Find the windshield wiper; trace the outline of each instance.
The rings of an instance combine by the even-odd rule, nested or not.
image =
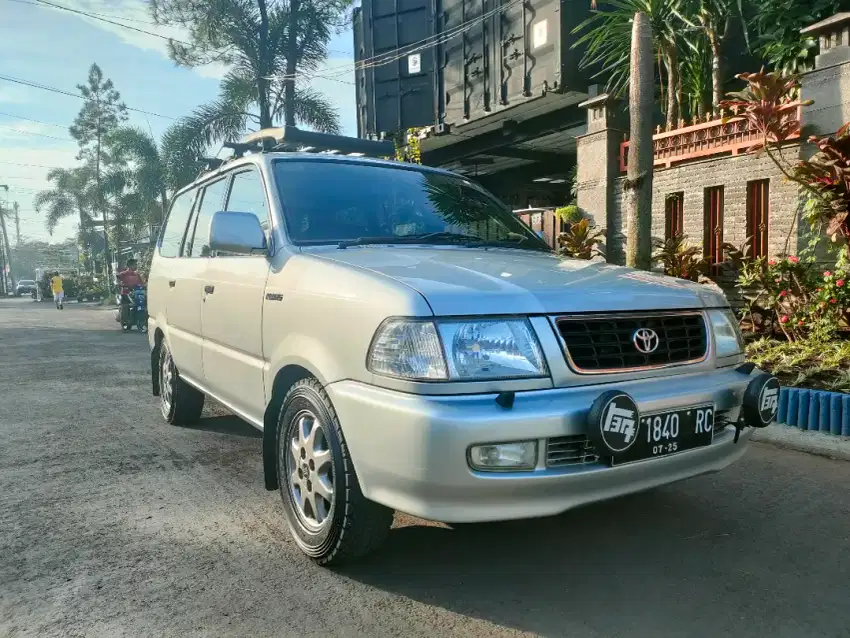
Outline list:
[[[421,243],[425,244],[450,242],[453,243],[461,243],[465,244],[471,241],[476,242],[481,241],[481,238],[477,236],[446,232],[433,232],[415,235],[362,237],[344,240],[338,242],[338,248],[343,249],[353,246],[376,244],[404,244]]]

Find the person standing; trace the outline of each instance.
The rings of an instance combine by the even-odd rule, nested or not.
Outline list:
[[[55,271],[50,282],[56,308],[61,310],[64,309],[64,293],[63,280],[58,271]]]

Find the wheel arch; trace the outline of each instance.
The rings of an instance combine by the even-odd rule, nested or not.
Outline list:
[[[311,377],[319,379],[315,373],[300,364],[289,364],[281,368],[276,374],[272,386],[271,395],[263,417],[263,460],[265,487],[269,492],[279,488],[279,480],[277,470],[277,421],[284,397],[290,388],[300,380]]]
[[[160,349],[164,336],[163,331],[157,326],[153,338],[153,346],[151,349],[151,374],[152,392],[153,396],[160,396],[159,371],[159,363]]]

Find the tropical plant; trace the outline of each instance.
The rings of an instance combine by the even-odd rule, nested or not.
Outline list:
[[[653,238],[653,247],[655,251],[652,257],[653,263],[662,265],[665,274],[682,279],[698,282],[701,275],[705,275],[709,269],[709,265],[703,254],[702,246],[689,243],[685,234],[679,234],[667,239]]]
[[[712,95],[712,105],[716,110],[723,99],[723,87],[724,79],[722,64],[725,46],[734,29],[743,27],[743,34],[747,36],[746,24],[743,14],[743,0],[683,0],[674,10],[684,25],[702,34],[703,38],[687,41],[688,46],[693,49],[699,46],[697,42],[702,39],[707,43],[711,61]]]
[[[576,27],[573,32],[580,35],[572,47],[584,47],[584,53],[580,63],[581,67],[595,70],[594,77],[606,78],[608,92],[621,96],[630,84],[631,41],[635,16],[640,13],[648,23],[651,40],[649,58],[651,92],[655,85],[653,66],[659,66],[659,84],[666,85],[666,103],[663,107],[668,128],[674,128],[679,118],[680,94],[679,56],[682,49],[682,25],[677,11],[682,0],[607,0],[600,4],[603,8],[593,10],[591,16]],[[652,109],[644,111],[642,116],[648,119]]]
[[[204,3],[193,0],[150,0],[151,13],[156,24],[182,27],[189,32],[188,43],[169,40],[169,55],[179,65],[193,68],[219,62],[230,68],[221,82],[219,98],[178,121],[165,136],[164,153],[174,157],[166,162],[172,165],[200,156],[212,142],[240,137],[250,125],[268,128],[280,120],[289,127],[301,123],[324,132],[336,133],[339,129],[338,116],[333,106],[307,83],[298,84],[299,75],[314,73],[327,57],[327,44],[334,29],[342,24],[352,0],[210,0]]]
[[[681,109],[684,119],[704,118],[711,110],[712,100],[712,57],[710,47],[705,37],[694,37],[688,44],[688,48],[682,56],[681,74],[682,86],[682,100]]]
[[[850,122],[841,127],[835,135],[820,138],[810,137],[809,142],[818,147],[818,152],[807,160],[799,162],[793,170],[794,177],[819,194],[807,211],[807,218],[810,223],[824,229],[827,235],[835,242],[846,242],[850,234],[850,219],[848,219],[850,204]]]
[[[759,0],[757,8],[753,13],[752,24],[757,35],[754,45],[759,56],[776,71],[787,74],[796,74],[812,68],[818,47],[815,38],[809,35],[801,35],[801,29],[833,15],[840,11],[850,11],[850,0]]]
[[[124,204],[137,212],[138,217],[151,224],[161,224],[167,211],[168,201],[167,190],[169,181],[166,171],[167,165],[163,162],[158,144],[152,136],[140,129],[131,127],[120,127],[107,136],[107,147],[126,187],[129,191],[130,200],[125,200]]]
[[[586,260],[599,256],[605,257],[605,246],[604,239],[606,235],[606,230],[597,228],[591,224],[590,219],[584,218],[579,221],[571,224],[566,232],[561,233],[558,237],[558,242],[561,254],[569,257]]]
[[[45,178],[53,185],[52,189],[41,191],[34,197],[33,204],[36,211],[40,213],[45,213],[45,224],[48,231],[51,235],[60,221],[68,217],[76,217],[79,222],[80,229],[84,229],[91,225],[92,217],[92,203],[94,194],[91,185],[93,181],[93,175],[89,166],[84,166],[70,169],[58,168],[49,169]]]

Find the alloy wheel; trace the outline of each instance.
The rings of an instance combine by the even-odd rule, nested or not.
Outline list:
[[[334,507],[334,481],[332,453],[326,433],[326,427],[312,411],[304,410],[295,415],[292,426],[289,430],[290,436],[287,454],[285,456],[285,467],[291,497],[299,520],[306,529],[315,532],[324,528],[332,518]]]
[[[160,370],[159,383],[160,389],[161,409],[164,416],[168,418],[171,409],[173,397],[173,389],[174,371],[170,353],[167,349],[164,350],[160,359]]]

